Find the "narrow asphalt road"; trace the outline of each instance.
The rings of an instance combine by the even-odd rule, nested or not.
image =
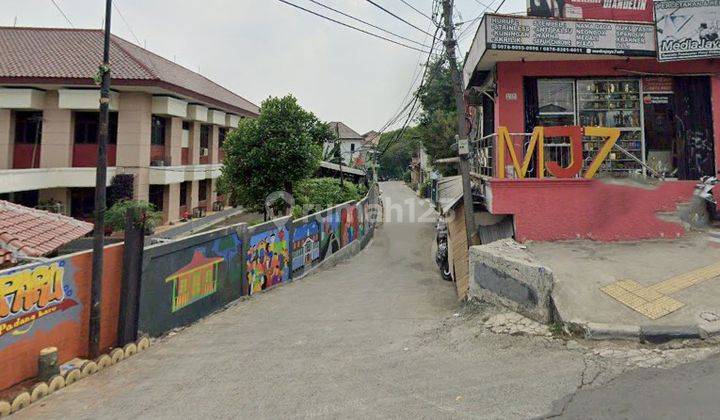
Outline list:
[[[428,214],[429,207],[401,183],[386,183],[382,185],[391,220],[376,232],[375,238],[362,253],[339,266],[241,302],[153,345],[149,350],[56,393],[18,413],[15,418],[299,418],[527,418],[549,413],[554,401],[576,391],[584,368],[582,354],[568,351],[562,344],[540,338],[494,335],[483,330],[484,310],[465,307],[455,299],[453,284],[442,282],[432,256],[434,233],[431,217],[423,224],[410,220]]]

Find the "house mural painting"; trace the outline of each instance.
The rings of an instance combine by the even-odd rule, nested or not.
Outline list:
[[[59,323],[67,321],[80,322],[82,307],[79,301],[75,298],[76,290],[74,279],[75,271],[71,257],[49,263],[42,263],[25,267],[15,270],[9,270],[0,275],[0,349],[21,339],[32,337],[35,331],[45,331],[54,329]]]
[[[290,280],[289,257],[289,230],[285,227],[275,228],[254,234],[250,239],[246,257],[246,263],[248,287],[248,294],[252,294]]]
[[[292,253],[293,257],[292,262],[292,270],[293,274],[306,271],[320,261],[320,223],[314,219],[310,219],[307,223],[301,224],[295,228],[293,234]]]
[[[195,252],[190,263],[180,269],[165,280],[168,283],[173,283],[172,306],[172,313],[216,292],[217,288],[219,270],[219,266],[225,259],[221,257],[208,258],[204,256],[202,250],[198,248]]]
[[[140,309],[139,330],[150,335],[159,335],[168,330],[191,323],[241,296],[243,279],[242,256],[243,241],[239,233],[233,228],[224,228],[217,231],[188,238],[175,242],[152,247],[146,249],[143,267]]]

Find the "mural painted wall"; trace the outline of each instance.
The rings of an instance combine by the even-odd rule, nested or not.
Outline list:
[[[323,260],[328,256],[333,254],[342,248],[341,237],[341,214],[339,209],[333,209],[327,211],[321,218],[321,224],[322,224],[320,248],[321,259]]]
[[[253,234],[250,238],[249,245],[246,255],[246,264],[248,287],[248,294],[252,294],[290,280],[289,230],[285,227],[280,228],[274,228]]]
[[[341,210],[341,246],[344,247],[358,238],[359,230],[357,211],[356,204],[351,206],[345,207]]]
[[[310,218],[307,222],[295,226],[293,234],[292,249],[292,271],[293,275],[300,274],[309,269],[316,264],[321,261],[320,254],[320,235],[321,229],[320,222],[314,218]]]
[[[0,390],[23,380],[33,377],[37,374],[37,359],[40,349],[51,346],[57,347],[61,363],[87,354],[89,341],[88,334],[92,261],[92,252],[85,252],[40,263],[30,264],[0,272]],[[114,245],[105,249],[101,333],[100,342],[102,350],[115,345],[116,340],[122,265],[123,246]]]
[[[243,283],[242,254],[243,241],[240,234],[233,228],[226,229],[188,238],[184,240],[146,249],[144,258],[140,304],[139,331],[153,335],[159,335],[173,328],[188,324],[220,308],[224,305],[240,297]]]

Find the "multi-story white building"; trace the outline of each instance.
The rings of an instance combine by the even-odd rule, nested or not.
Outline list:
[[[364,137],[352,129],[342,122],[331,122],[330,125],[331,131],[337,136],[343,165],[354,166],[358,159],[362,159],[362,148],[365,141]],[[324,145],[324,151],[326,156],[333,151],[337,144],[333,142],[326,142]]]
[[[84,219],[92,217],[98,130],[99,89],[92,80],[102,56],[103,36],[102,31],[41,28],[0,28],[0,198],[33,207],[49,202],[61,204],[67,214]],[[111,42],[111,67],[112,75],[108,185],[119,174],[133,175],[133,198],[150,201],[162,210],[166,222],[179,220],[185,213],[197,208],[207,208],[217,201],[216,181],[220,174],[223,141],[228,131],[237,126],[241,118],[257,116],[258,106],[198,74],[113,35]]]

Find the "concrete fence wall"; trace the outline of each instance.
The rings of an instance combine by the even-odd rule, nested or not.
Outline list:
[[[302,277],[334,260],[351,256],[365,247],[373,235],[378,214],[378,189],[374,186],[361,202],[350,202],[298,219],[287,217],[251,227],[240,224],[145,248],[144,253],[138,309],[138,330],[141,335],[159,336],[173,329],[190,324],[242,297],[265,291]],[[86,357],[88,348],[92,258],[93,252],[89,251],[0,271],[0,390],[36,376],[38,351],[46,347],[58,347],[61,364],[76,357]],[[119,345],[117,336],[123,265],[124,243],[106,247],[102,297],[101,350]]]

